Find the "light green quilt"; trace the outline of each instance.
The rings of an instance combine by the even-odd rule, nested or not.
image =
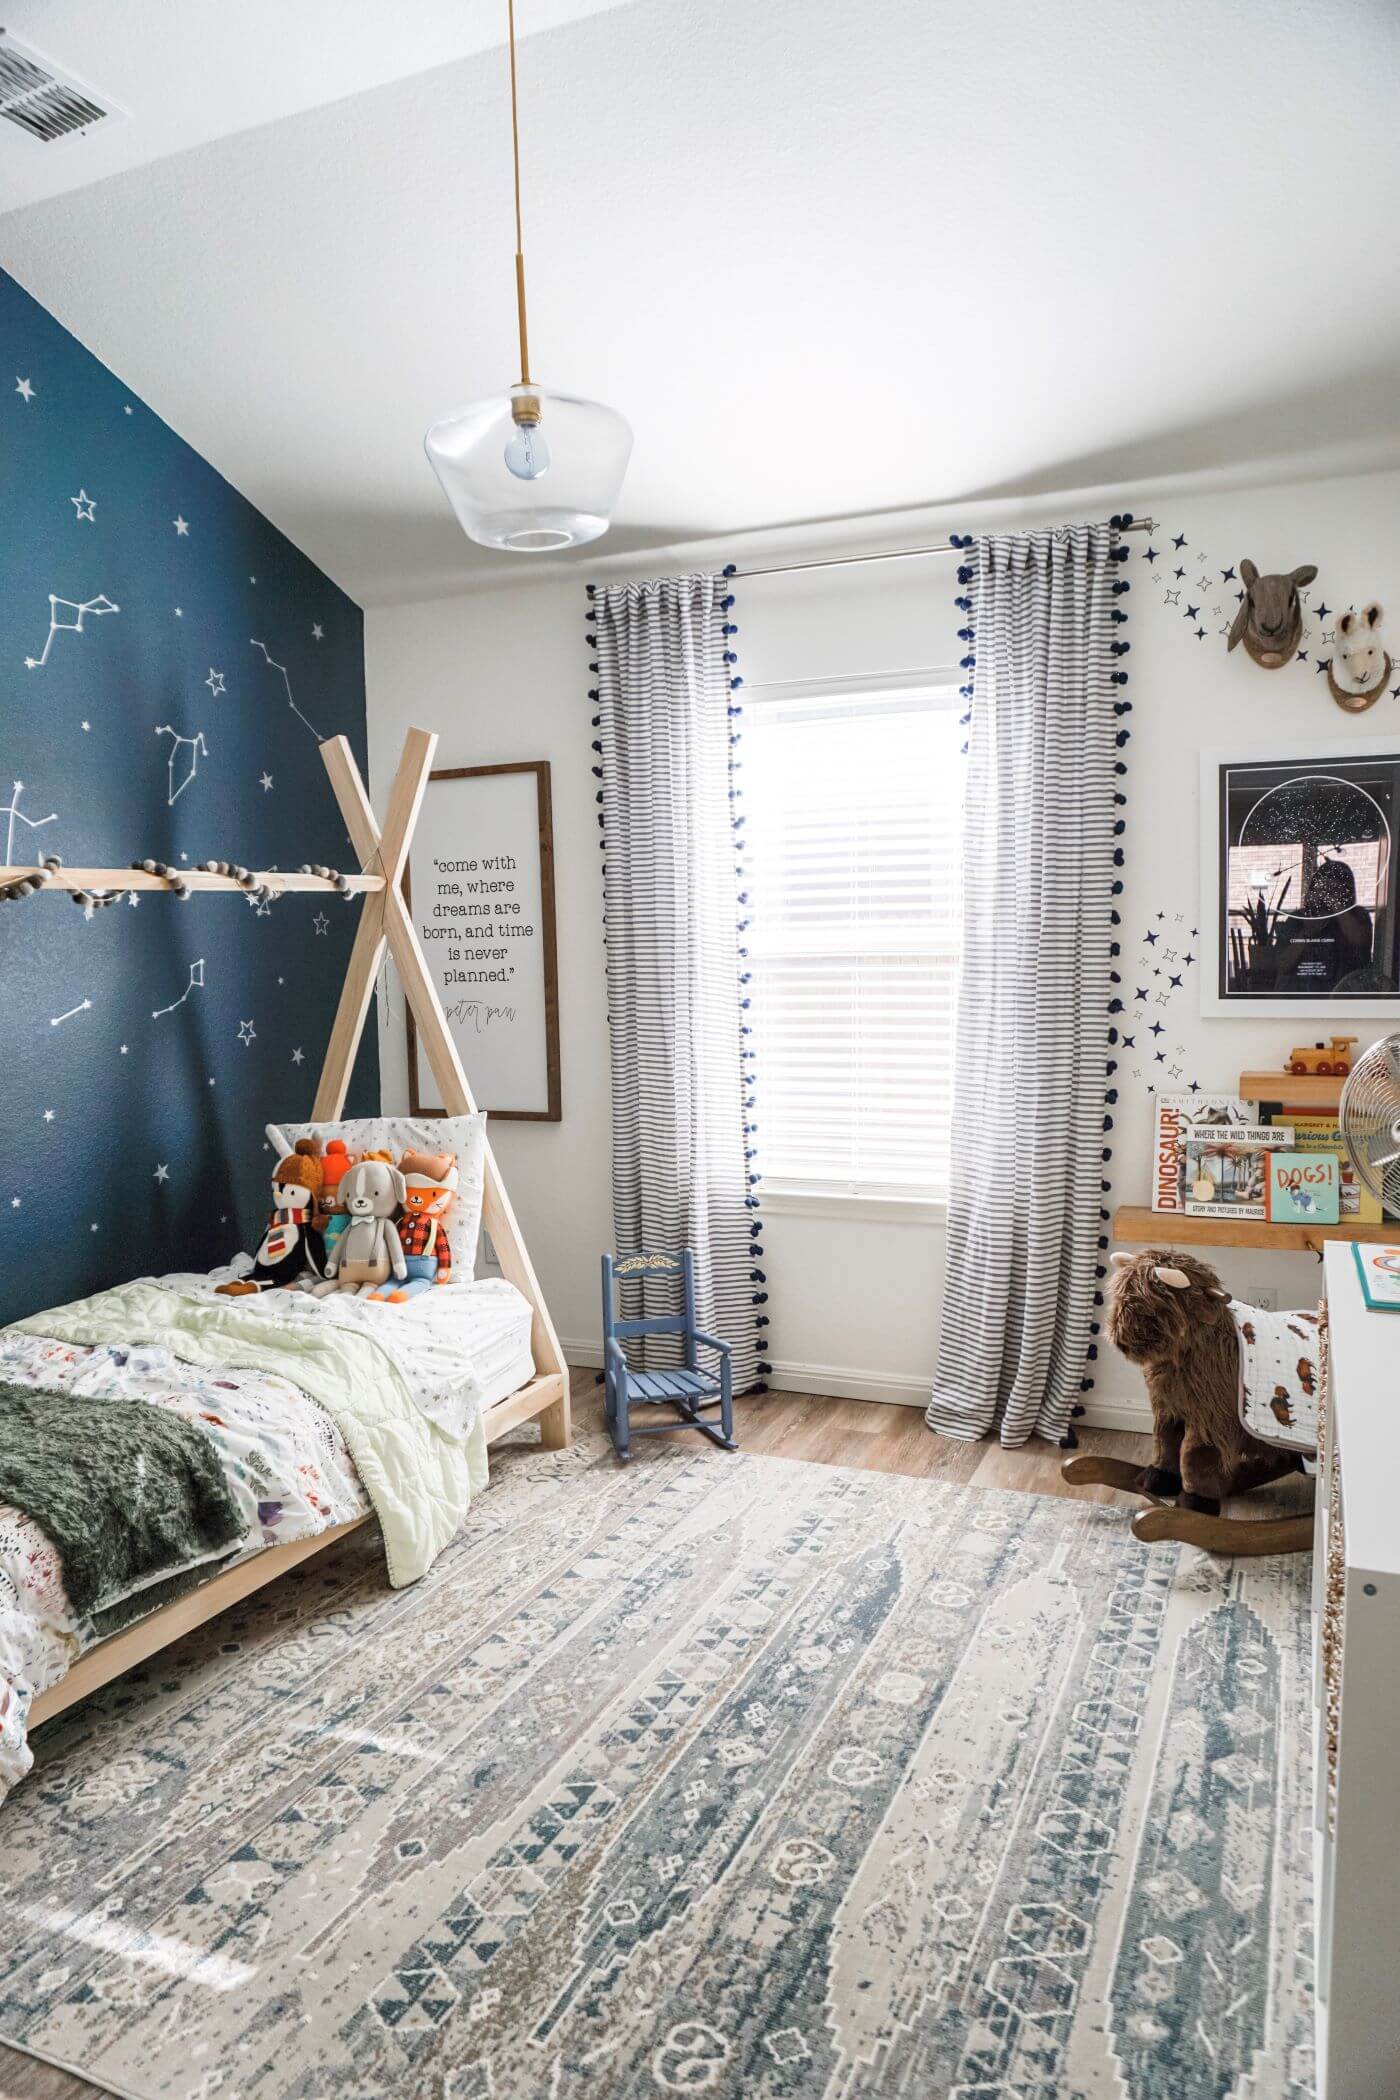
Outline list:
[[[396,1589],[418,1580],[465,1523],[472,1496],[487,1484],[485,1430],[479,1416],[466,1440],[454,1440],[422,1412],[393,1358],[370,1337],[330,1322],[310,1328],[276,1325],[229,1300],[193,1301],[148,1282],[133,1282],[14,1323],[17,1330],[81,1346],[159,1344],[183,1361],[219,1370],[252,1369],[286,1379],[323,1408],[339,1428],[382,1527],[389,1578]]]

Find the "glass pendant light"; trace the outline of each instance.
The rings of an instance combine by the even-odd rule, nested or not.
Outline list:
[[[464,532],[480,545],[518,553],[553,552],[596,539],[607,530],[630,457],[633,435],[624,417],[602,404],[554,392],[530,377],[522,232],[514,0],[508,2],[516,247],[515,259],[521,378],[507,394],[473,404],[434,423],[425,436],[425,450]]]

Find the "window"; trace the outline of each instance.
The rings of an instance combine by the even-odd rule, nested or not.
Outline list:
[[[747,693],[741,750],[748,830],[750,994],[759,1100],[756,1112],[765,1193],[942,1201],[946,1196],[956,977],[960,944],[959,878],[962,783],[960,703],[951,672],[917,683],[863,682],[857,689],[752,688]]]

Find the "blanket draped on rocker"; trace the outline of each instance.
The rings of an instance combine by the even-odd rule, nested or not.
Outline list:
[[[92,1398],[0,1383],[0,1500],[20,1510],[40,1527],[62,1558],[64,1582],[71,1603],[105,1638],[137,1617],[199,1585],[215,1561],[228,1558],[239,1546],[243,1524],[216,1449],[195,1423],[140,1400]]]

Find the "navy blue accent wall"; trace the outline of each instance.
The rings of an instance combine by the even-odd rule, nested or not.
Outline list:
[[[355,604],[11,279],[0,272],[0,859],[26,865],[48,850],[69,864],[120,867],[146,856],[189,867],[209,857],[293,870],[306,861],[356,868],[317,747],[320,738],[343,732],[366,764],[362,616]],[[254,1239],[268,1200],[264,1122],[308,1115],[359,911],[336,897],[285,897],[258,912],[242,896],[146,897],[85,917],[54,892],[0,905],[0,1321],[139,1274],[209,1266]],[[378,1051],[370,1024],[350,1094],[350,1113],[378,1110]]]

